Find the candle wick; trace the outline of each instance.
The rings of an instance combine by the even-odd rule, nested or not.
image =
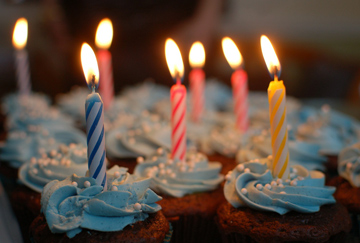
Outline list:
[[[95,91],[95,85],[96,87],[95,82],[95,75],[92,75],[91,81],[92,93],[96,92]]]
[[[275,65],[273,69],[274,69],[274,81],[278,81],[278,67]]]

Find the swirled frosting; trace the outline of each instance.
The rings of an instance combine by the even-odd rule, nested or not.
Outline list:
[[[138,178],[126,172],[127,168],[122,168],[115,166],[107,172],[107,191],[103,191],[103,187],[96,185],[95,180],[90,177],[80,177],[73,175],[61,181],[55,180],[48,183],[43,190],[41,200],[41,209],[52,233],[66,233],[69,238],[73,237],[84,229],[88,229],[105,232],[118,231],[129,225],[133,224],[139,221],[144,221],[152,213],[158,212],[161,208],[156,202],[162,199],[149,188],[150,178]]]
[[[216,189],[223,180],[223,175],[219,174],[222,166],[219,162],[208,162],[206,156],[200,153],[194,152],[187,152],[185,161],[174,160],[170,159],[169,154],[164,149],[160,148],[155,155],[149,157],[144,161],[142,157],[138,158],[138,165],[135,167],[134,174],[142,176],[148,176],[152,178],[151,184],[151,188],[157,192],[176,197],[182,197],[187,194],[209,191]]]
[[[228,202],[235,208],[244,207],[249,207],[255,210],[275,212],[282,215],[290,211],[294,211],[302,213],[311,213],[319,211],[320,206],[327,204],[334,204],[335,200],[332,195],[335,191],[334,187],[324,186],[325,180],[324,174],[318,171],[309,171],[300,165],[296,165],[290,168],[290,178],[284,181],[273,177],[267,165],[271,163],[268,159],[262,159],[255,162],[249,162],[239,165],[226,176],[226,182],[224,188],[224,195]]]
[[[338,172],[340,176],[344,178],[354,187],[360,187],[360,143],[357,143],[353,145],[342,150],[339,155],[338,160]]]
[[[47,153],[42,153],[39,158],[32,157],[30,161],[22,165],[19,170],[19,178],[22,183],[34,190],[40,193],[46,184],[53,180],[63,180],[70,175],[74,174],[81,175],[85,175],[88,168],[87,152],[87,148],[82,144],[71,144],[68,146],[61,144],[58,149],[54,149]]]
[[[28,126],[26,130],[22,130],[10,131],[7,136],[6,141],[0,147],[0,159],[4,161],[9,162],[12,167],[18,168],[24,163],[28,161],[33,157],[38,158],[43,153],[49,152],[54,149],[56,150],[60,144],[64,144],[68,145],[72,143],[80,143],[86,146],[86,135],[81,131],[72,127],[64,128],[60,127],[51,129],[49,130],[41,126]]]
[[[28,111],[39,109],[46,109],[48,108],[50,103],[50,99],[46,96],[42,94],[36,93],[32,93],[28,95],[21,95],[18,93],[13,93],[6,96],[2,100],[2,111],[6,114],[11,116],[12,114],[27,110]]]
[[[312,170],[316,169],[319,170],[324,170],[325,168],[324,164],[327,160],[325,157],[319,154],[320,149],[321,149],[320,145],[312,143],[308,143],[290,139],[288,145],[289,149],[290,161],[290,165],[294,165],[298,164],[303,166],[307,169]],[[245,146],[244,146],[238,151],[236,155],[236,159],[238,163],[243,163],[247,162],[251,160],[263,158],[268,156],[272,154],[271,139],[269,132],[267,130],[263,130],[261,134],[252,137]]]

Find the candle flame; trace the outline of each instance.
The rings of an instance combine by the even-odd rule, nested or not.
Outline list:
[[[21,18],[19,19],[18,19],[15,25],[13,35],[13,45],[16,49],[20,50],[24,48],[26,46],[28,33],[28,23],[26,19],[25,18]]]
[[[204,47],[201,42],[198,42],[198,41],[194,43],[193,44],[190,50],[189,57],[190,66],[193,68],[201,68],[204,66],[205,62],[205,51]]]
[[[97,88],[99,83],[99,71],[97,62],[95,54],[91,47],[86,43],[83,43],[82,47],[81,48],[81,61],[84,74],[87,84],[90,89]]]
[[[184,74],[184,67],[181,54],[179,49],[177,45],[172,39],[168,38],[166,41],[165,46],[165,52],[167,64],[170,72],[173,79],[178,79],[178,78],[182,79]]]
[[[242,62],[242,56],[239,50],[233,40],[228,37],[224,37],[222,40],[222,46],[224,54],[229,64],[233,70],[235,70],[239,68],[241,66]]]
[[[109,49],[109,48],[111,45],[113,37],[113,28],[111,20],[107,18],[104,18],[99,24],[97,30],[95,39],[95,43],[98,48],[105,49]]]
[[[274,78],[274,76],[279,77],[281,72],[281,66],[277,56],[273,47],[269,39],[264,35],[262,35],[261,38],[261,47],[264,59],[267,66],[269,72],[272,77]]]

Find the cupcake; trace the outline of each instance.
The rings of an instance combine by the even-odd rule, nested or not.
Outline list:
[[[33,242],[133,242],[164,242],[166,235],[169,231],[169,224],[166,219],[160,211],[161,207],[156,203],[162,199],[149,188],[150,178],[138,178],[126,172],[125,168],[114,167],[106,173],[108,178],[106,191],[100,186],[96,185],[95,180],[90,177],[80,177],[73,175],[61,181],[56,180],[52,181],[45,186],[41,198],[41,206],[42,214],[37,217],[30,226],[30,236]]]
[[[85,175],[88,167],[87,158],[87,150],[85,146],[81,144],[71,144],[67,146],[63,144],[56,149],[54,149],[46,153],[44,151],[39,158],[33,157],[26,163],[21,166],[18,173],[18,176],[20,183],[10,194],[10,201],[23,233],[23,239],[27,241],[29,227],[31,223],[39,213],[41,208],[40,203],[41,192],[46,184],[53,180],[63,180],[74,173],[81,175]]]
[[[359,227],[360,219],[360,175],[360,143],[358,143],[353,145],[342,150],[339,155],[338,166],[338,170],[339,176],[335,177],[330,180],[328,184],[337,188],[334,196],[337,201],[345,206],[348,210],[352,217],[353,223],[353,231],[355,236],[359,238],[360,236],[360,225]]]
[[[272,162],[268,159],[262,159],[258,162],[250,162],[238,165],[234,170],[227,175],[224,190],[224,194],[227,201],[218,208],[217,215],[217,223],[224,242],[324,242],[342,240],[346,232],[351,230],[351,221],[346,209],[341,204],[336,204],[333,195],[335,188],[324,186],[325,180],[324,173],[317,171],[310,171],[299,165],[291,166],[289,179],[284,180],[273,177],[267,166]]]
[[[152,178],[150,186],[154,191],[160,194],[164,198],[159,203],[165,216],[172,224],[174,229],[173,238],[173,242],[219,242],[219,237],[213,219],[219,204],[224,201],[220,184],[223,180],[223,175],[220,174],[221,166],[220,162],[209,162],[203,154],[195,152],[188,152],[185,161],[174,160],[170,159],[169,154],[162,148],[154,155],[149,157],[145,160],[140,157],[134,172],[135,175],[148,176]]]

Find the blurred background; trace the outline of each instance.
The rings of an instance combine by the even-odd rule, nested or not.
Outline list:
[[[151,77],[155,82],[169,86],[173,83],[166,65],[164,50],[164,44],[167,37],[173,38],[179,46],[183,56],[185,67],[185,85],[189,74],[188,54],[192,43],[198,40],[204,43],[206,54],[206,63],[204,67],[207,77],[214,77],[229,85],[232,71],[225,59],[221,47],[221,37],[228,36],[234,40],[243,56],[248,74],[250,90],[266,90],[270,80],[260,49],[260,36],[265,33],[272,42],[282,65],[282,78],[285,82],[288,94],[301,98],[330,98],[358,106],[359,100],[360,66],[360,0],[322,0],[304,1],[258,0],[254,1],[234,0],[140,0],[136,1],[94,0],[1,0],[0,5],[0,70],[1,94],[16,90],[14,59],[14,51],[12,45],[12,34],[15,22],[20,17],[27,17],[29,25],[29,34],[27,48],[29,55],[33,90],[46,93],[53,96],[61,92],[68,92],[73,85],[85,85],[80,62],[80,47],[83,42],[88,42],[93,48],[97,25],[102,18],[108,17],[112,20],[114,28],[114,37],[110,50],[112,54],[115,86],[117,92],[126,86],[141,82]]]

